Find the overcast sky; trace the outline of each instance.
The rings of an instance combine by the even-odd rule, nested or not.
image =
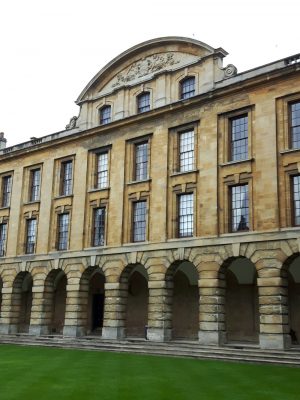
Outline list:
[[[2,0],[0,7],[1,22],[0,26],[1,50],[0,77],[0,131],[4,132],[9,146],[28,140],[33,136],[39,137],[63,130],[71,117],[78,114],[79,108],[74,103],[83,88],[100,69],[113,58],[130,47],[143,41],[162,36],[182,36],[195,38],[215,48],[222,47],[231,54],[224,59],[224,66],[231,62],[237,67],[239,72],[265,64],[300,52],[299,33],[300,0],[153,0],[149,1],[125,0],[50,0]]]

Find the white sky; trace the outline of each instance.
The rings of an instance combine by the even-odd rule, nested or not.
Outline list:
[[[300,52],[299,35],[300,0],[151,0],[147,1],[134,0],[2,0],[0,4],[0,129],[8,140],[8,146],[28,140],[32,136],[39,137],[62,130],[73,115],[78,115],[79,109],[74,103],[83,88],[100,69],[113,58],[130,47],[143,41],[162,36],[183,36],[195,38],[215,48],[222,47],[231,54],[224,59],[224,65],[231,63],[237,66],[239,72],[265,64]]]

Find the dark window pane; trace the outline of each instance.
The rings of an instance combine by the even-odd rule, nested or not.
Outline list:
[[[248,116],[244,116],[240,117],[231,119],[231,161],[243,160],[248,158]]]
[[[8,207],[10,204],[11,193],[12,187],[12,176],[10,175],[11,176],[6,176],[2,178],[2,207]]]
[[[194,131],[190,131],[182,133],[179,136],[179,171],[182,172],[189,171],[194,169]]]
[[[178,233],[179,237],[188,237],[193,236],[193,194],[191,193],[189,194],[185,194],[179,195],[179,213],[178,218],[179,226]]]
[[[107,124],[111,122],[111,106],[104,106],[100,111],[100,124],[102,125]]]
[[[61,166],[61,175],[62,173],[61,180],[61,195],[70,195],[72,192],[72,162],[71,160],[69,161],[63,162]]]
[[[150,110],[150,93],[148,92],[147,92],[140,94],[137,98],[137,105],[138,113],[140,113],[145,112]]]
[[[231,229],[233,232],[238,231],[249,230],[249,212],[248,189],[248,185],[242,185],[236,186],[231,187]]]
[[[298,175],[292,177],[292,182],[293,188],[292,186],[293,194],[293,207],[294,225],[299,226],[300,224],[300,175]]]
[[[139,201],[141,202],[137,202],[133,203],[133,240],[134,242],[145,241],[146,239],[146,201]]]
[[[27,254],[31,254],[35,252],[36,240],[36,232],[37,220],[35,219],[29,219],[27,220],[26,239],[26,247],[25,251]]]
[[[58,234],[57,249],[60,250],[67,250],[68,246],[68,242],[69,224],[69,216],[68,212],[63,214],[59,214],[58,217]]]
[[[30,201],[37,201],[39,200],[40,192],[40,169],[36,169],[31,171],[31,178],[30,183],[31,181],[30,194]]]
[[[93,221],[93,246],[102,246],[104,245],[105,235],[105,209],[106,208],[102,207],[94,210]]]
[[[300,102],[292,104],[291,104],[290,108],[291,116],[291,127],[290,125],[291,132],[290,130],[291,138],[291,147],[294,148],[300,148]]]
[[[7,223],[1,223],[0,226],[0,256],[4,256],[5,254],[6,248],[7,230]]]
[[[195,79],[194,77],[190,77],[185,79],[181,82],[181,99],[186,99],[191,97],[195,95]]]
[[[101,153],[97,154],[97,173],[96,188],[104,188],[108,187],[108,154],[106,151],[105,153]]]
[[[143,142],[145,143],[140,143],[135,145],[135,176],[134,178],[136,181],[143,180],[147,179],[148,175],[148,142]]]

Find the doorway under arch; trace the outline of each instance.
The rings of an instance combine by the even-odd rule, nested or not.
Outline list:
[[[300,344],[300,290],[300,255],[296,255],[298,256],[292,258],[287,267],[288,285],[288,305],[289,323],[290,333],[292,344]]]
[[[0,318],[1,316],[2,300],[2,296],[3,282],[0,276]]]
[[[122,273],[121,276],[121,283],[127,287],[127,293],[125,317],[125,328],[126,336],[129,337],[145,338],[146,334],[148,319],[148,301],[149,297],[148,280],[148,275],[146,269],[140,264],[136,264],[132,265],[128,265]]]
[[[52,270],[48,275],[45,281],[44,296],[44,301],[45,323],[47,327],[48,333],[57,334],[62,334],[64,326],[66,305],[66,294],[67,278],[65,273],[60,269]]]
[[[228,342],[252,342],[257,343],[259,340],[259,311],[258,302],[257,273],[254,265],[250,260],[240,257],[231,261],[225,271],[226,290],[225,297],[225,314],[226,336]]]
[[[199,324],[199,303],[198,272],[195,266],[190,261],[182,261],[181,263],[177,263],[171,266],[167,274],[168,276],[168,281],[173,280],[172,311],[172,339],[184,339],[195,340],[198,338]]]
[[[21,333],[28,333],[30,324],[31,311],[32,305],[32,288],[33,282],[31,274],[28,272],[21,272],[17,274],[13,283],[12,298],[12,317],[11,324],[14,331]]]

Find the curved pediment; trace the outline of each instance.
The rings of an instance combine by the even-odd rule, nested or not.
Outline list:
[[[123,87],[133,86],[148,80],[157,74],[166,71],[172,71],[198,62],[203,58],[215,54],[224,57],[227,53],[222,49],[215,49],[202,42],[192,39],[180,37],[166,37],[147,41],[133,47],[118,56],[105,66],[88,84],[84,89],[76,101],[78,104],[95,97],[104,96]]]

